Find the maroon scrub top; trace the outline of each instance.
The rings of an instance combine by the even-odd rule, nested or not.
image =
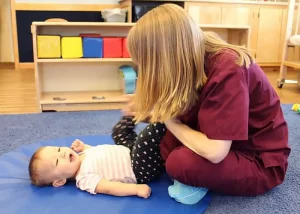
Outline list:
[[[280,166],[286,163],[290,150],[288,143],[288,128],[281,107],[279,98],[262,70],[257,64],[253,63],[249,69],[239,66],[235,63],[236,53],[230,50],[227,50],[215,55],[206,55],[205,60],[205,71],[209,79],[199,94],[199,101],[189,112],[180,118],[182,122],[194,129],[206,134],[209,139],[224,140],[233,140],[231,150],[237,150],[251,160],[258,156],[261,158],[265,167]],[[177,147],[183,145],[168,131],[162,141],[161,146],[161,153],[164,160],[166,160],[169,154]]]

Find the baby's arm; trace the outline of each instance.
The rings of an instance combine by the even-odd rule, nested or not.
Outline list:
[[[77,139],[72,143],[71,148],[72,149],[76,152],[82,152],[90,148],[91,148],[91,146],[87,144],[86,144],[81,141]]]
[[[143,198],[147,198],[149,197],[151,193],[151,189],[148,185],[144,184],[139,184],[123,183],[115,181],[110,181],[105,179],[101,179],[97,184],[95,192],[98,193],[111,195],[118,196],[129,196],[136,195]]]

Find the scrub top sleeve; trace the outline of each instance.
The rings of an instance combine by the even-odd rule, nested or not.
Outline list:
[[[200,109],[198,113],[199,128],[209,139],[222,140],[248,140],[249,100],[249,91],[244,69],[227,61],[227,63],[221,63],[216,67],[215,67],[211,76],[203,90],[204,96]]]

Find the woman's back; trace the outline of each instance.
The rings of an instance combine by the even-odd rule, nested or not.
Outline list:
[[[273,152],[273,154],[267,153],[262,153],[261,156],[266,165],[281,165],[285,160],[290,151],[288,144],[288,128],[282,112],[279,98],[263,71],[258,65],[253,64],[248,68],[238,66],[235,62],[237,54],[231,50],[226,50],[214,55],[210,54],[206,55],[205,71],[208,79],[200,93],[198,102],[189,113],[181,117],[183,122],[207,135],[209,139],[232,140],[232,149],[244,151],[246,156],[253,159],[256,153],[261,152]],[[168,144],[168,138],[175,140],[169,133],[164,140],[164,143]],[[162,145],[162,150],[165,151],[165,157],[169,151],[165,150],[164,145]],[[173,145],[174,141],[169,143]],[[166,148],[171,148],[171,145]]]

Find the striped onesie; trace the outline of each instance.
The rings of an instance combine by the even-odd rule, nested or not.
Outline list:
[[[84,150],[85,158],[82,163],[79,171],[76,177],[76,186],[82,190],[86,191],[92,194],[96,194],[95,191],[97,185],[101,178],[104,178],[111,181],[117,181],[125,183],[146,183],[154,180],[158,178],[163,166],[160,151],[159,144],[166,131],[166,129],[164,125],[160,123],[150,124],[138,135],[133,130],[135,126],[132,117],[124,117],[113,127],[112,136],[116,145],[100,145]]]

